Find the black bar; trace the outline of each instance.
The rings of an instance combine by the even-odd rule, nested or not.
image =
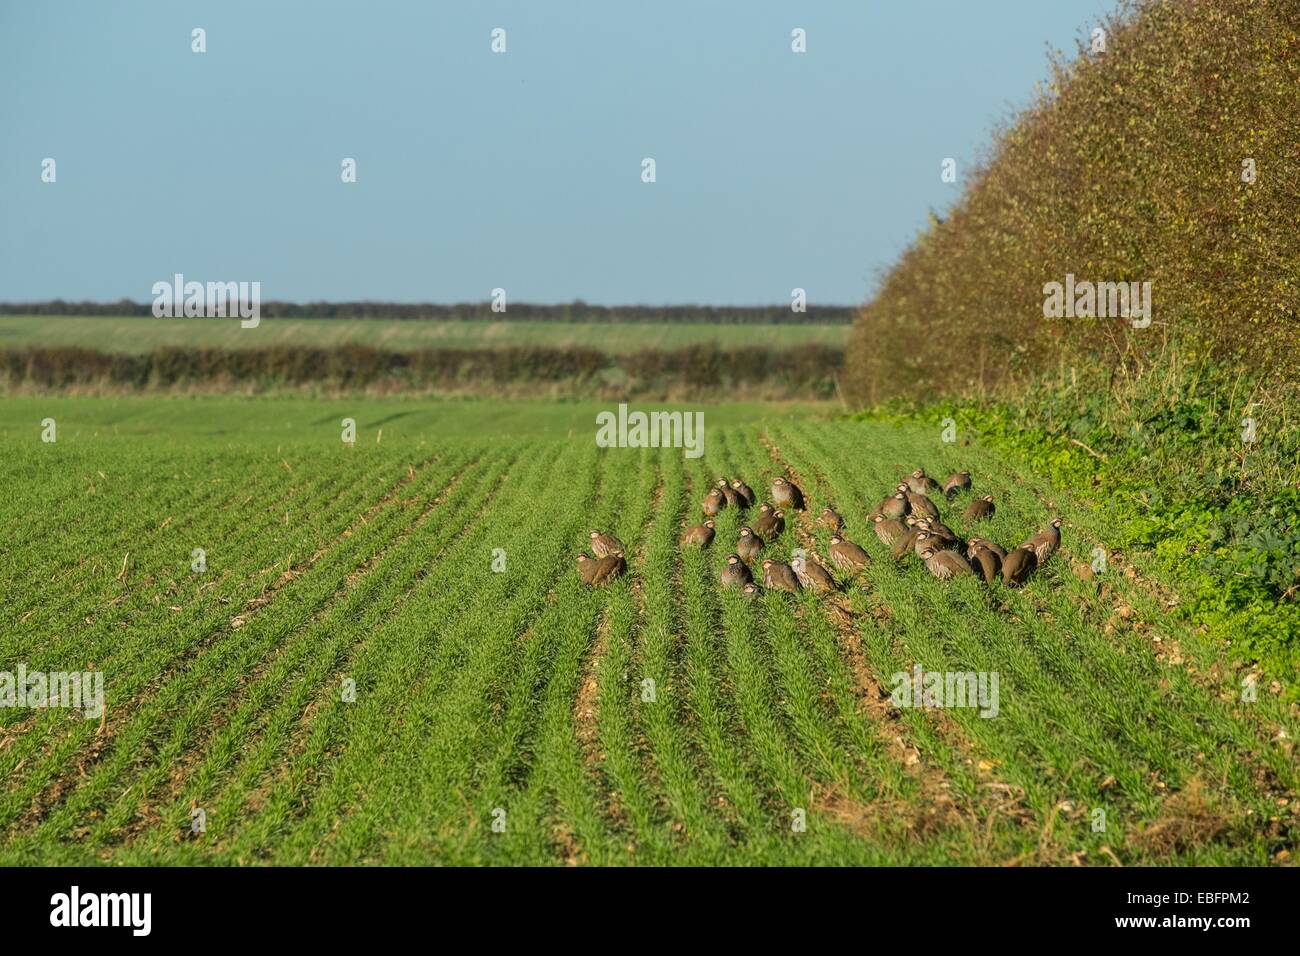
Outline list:
[[[568,936],[599,946],[639,938],[646,942],[697,938],[691,926],[709,927],[730,945],[749,937],[760,943],[778,932],[815,941],[827,932],[859,939],[864,949],[926,939],[943,946],[958,940],[1073,942],[1099,938],[1186,942],[1195,936],[1229,944],[1256,932],[1280,933],[1291,926],[1298,881],[1286,869],[727,869],[500,869],[372,868],[290,869],[255,868],[99,869],[0,869],[0,904],[6,945],[26,938],[77,935],[80,942],[112,938],[131,944],[146,940],[209,945],[247,941],[269,930],[299,943],[372,943],[394,931],[461,929],[495,944],[514,933],[536,946]],[[70,897],[75,885],[83,907],[88,894],[149,893],[149,936],[136,937],[127,914],[119,927],[52,927],[56,893]],[[1150,925],[1119,925],[1133,919],[1155,921]],[[1228,926],[1214,921],[1245,919],[1245,924]]]

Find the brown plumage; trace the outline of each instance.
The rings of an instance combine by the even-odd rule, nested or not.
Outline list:
[[[925,519],[924,527],[933,534],[940,537],[957,540],[958,536],[955,531],[942,522],[936,519]]]
[[[752,525],[753,531],[766,540],[770,540],[780,535],[783,531],[785,526],[783,512],[779,510],[773,510],[765,504],[760,506],[760,516]]]
[[[576,561],[582,583],[590,585],[598,563],[598,561],[584,553],[577,555]]]
[[[736,553],[728,556],[720,577],[721,584],[725,587],[739,587],[752,582],[752,576],[748,567]]]
[[[904,482],[910,491],[917,494],[924,494],[932,491],[939,490],[939,485],[931,478],[925,474],[924,469],[918,468],[911,475],[904,479]]]
[[[964,516],[967,520],[974,521],[991,518],[995,512],[995,507],[992,495],[986,495],[971,502],[964,511]]]
[[[625,548],[622,542],[615,536],[593,529],[589,534],[592,550],[597,558],[603,558],[616,553],[625,553]]]
[[[791,561],[791,566],[800,584],[805,588],[816,594],[826,593],[836,590],[837,586],[833,577],[817,559],[797,554]]]
[[[726,477],[721,477],[717,481],[715,486],[725,499],[727,507],[738,508],[748,507],[747,502],[731,487]]]
[[[704,514],[709,517],[716,517],[726,505],[726,500],[720,490],[715,487],[707,493],[702,502],[702,509]]]
[[[925,549],[940,550],[938,546],[939,542],[933,539],[929,533],[924,527],[918,526],[916,535],[914,539],[913,548],[914,553],[919,557]]]
[[[922,493],[908,491],[906,496],[910,511],[920,517],[931,519],[938,519],[939,511],[929,497]]]
[[[1038,563],[1035,552],[1030,548],[1022,546],[1015,549],[1008,554],[1002,562],[1002,574],[1004,583],[1010,587],[1020,586],[1035,570]]]
[[[710,518],[703,523],[690,526],[685,529],[680,537],[680,545],[687,546],[709,547],[715,535],[715,522]]]
[[[971,486],[971,477],[969,472],[962,471],[952,474],[946,480],[943,486],[943,493],[950,500],[962,491],[970,490]]]
[[[896,492],[882,501],[877,508],[878,512],[888,518],[901,518],[909,513],[909,504],[905,492]]]
[[[885,545],[891,545],[908,531],[907,527],[900,520],[893,518],[887,518],[882,515],[876,515],[873,521],[876,534]]]
[[[748,525],[739,529],[739,535],[734,551],[747,561],[754,561],[764,546],[764,541]]]
[[[829,554],[832,561],[839,568],[846,571],[856,571],[866,567],[869,562],[868,554],[857,544],[838,535],[832,535],[829,540]]]
[[[973,537],[968,541],[967,552],[968,559],[972,557],[974,552],[979,549],[986,549],[992,551],[1001,560],[1005,559],[1007,552],[1001,546],[990,540],[979,537]]]
[[[596,566],[592,574],[591,584],[595,587],[602,587],[624,573],[626,569],[626,562],[622,552],[615,552],[596,561]]]
[[[1001,559],[997,553],[987,548],[980,547],[974,549],[974,553],[970,557],[969,563],[977,571],[987,584],[993,584],[999,577],[1002,565]]]
[[[762,564],[763,570],[763,586],[768,589],[788,591],[792,593],[800,592],[801,587],[798,579],[790,565],[770,559],[765,559]]]
[[[761,594],[761,588],[756,584],[752,582],[745,584],[742,588],[742,593],[747,600],[756,600]]]
[[[937,550],[961,550],[963,543],[953,532],[940,522],[932,522],[920,518],[915,524],[926,536],[927,543]]]
[[[842,516],[829,507],[824,507],[820,513],[818,520],[819,525],[830,529],[836,531],[842,530],[844,522]]]
[[[1061,537],[1060,529],[1062,522],[1061,518],[1055,516],[1047,526],[1022,543],[1021,547],[1030,549],[1034,552],[1038,565],[1042,564],[1053,555],[1060,545]]]
[[[731,481],[731,486],[744,502],[746,507],[752,507],[756,502],[756,496],[752,489],[740,479],[736,478]]]
[[[891,555],[895,561],[900,560],[914,552],[916,540],[923,531],[919,528],[914,526],[907,529],[905,533],[894,541],[891,550]]]
[[[940,580],[946,580],[963,575],[974,575],[975,573],[967,561],[954,551],[946,550],[938,551],[927,547],[919,555],[933,575]]]
[[[778,508],[789,508],[800,510],[804,509],[804,496],[798,487],[779,475],[772,481],[772,498]]]

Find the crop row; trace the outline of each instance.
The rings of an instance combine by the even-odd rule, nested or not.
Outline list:
[[[1105,512],[1012,474],[991,452],[876,423],[828,423],[712,429],[707,460],[684,459],[679,450],[602,450],[587,442],[455,440],[414,454],[408,449],[218,453],[193,449],[170,461],[145,450],[104,470],[87,526],[58,537],[48,514],[37,516],[30,561],[5,560],[4,573],[27,589],[57,575],[55,593],[2,608],[1,659],[72,668],[91,660],[109,677],[104,725],[59,711],[0,713],[0,860],[25,861],[356,863],[880,863],[1128,861],[1261,862],[1290,842],[1290,813],[1277,802],[1297,784],[1289,753],[1274,736],[1288,717],[1267,693],[1248,704],[1214,658],[1122,557],[1091,581],[1070,571],[1105,541]],[[719,473],[744,475],[758,489],[784,471],[801,483],[814,510],[831,503],[873,560],[834,596],[766,594],[753,603],[717,581],[744,515],[725,509],[710,550],[682,550],[678,531]],[[964,466],[999,504],[986,534],[1009,545],[1056,512],[1067,519],[1063,551],[1019,592],[933,578],[917,563],[893,563],[865,516],[901,473],[920,464],[937,473]],[[999,672],[1000,713],[889,707],[890,676],[918,664],[926,670]],[[572,567],[589,527],[607,528],[628,544],[629,574],[601,591],[583,587]],[[786,559],[797,546],[827,552],[826,532],[800,514],[764,553]],[[68,472],[52,471],[48,487],[71,497],[100,469],[72,445]],[[189,571],[187,543],[210,540],[211,584]],[[107,561],[120,547],[133,553],[122,576]],[[206,473],[210,480],[160,482],[160,474]],[[206,833],[190,831],[192,809],[204,810]],[[26,488],[6,508],[27,507],[35,496]]]

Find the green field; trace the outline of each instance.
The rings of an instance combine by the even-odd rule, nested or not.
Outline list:
[[[643,349],[665,349],[715,342],[724,347],[757,346],[777,347],[811,343],[842,347],[848,335],[848,325],[722,325],[706,323],[572,323],[541,321],[480,322],[319,319],[263,319],[257,329],[242,329],[234,319],[176,319],[145,317],[0,316],[0,349],[32,346],[89,348],[112,352],[145,352],[157,347],[259,348],[274,345],[317,347],[360,345],[389,350],[491,348],[507,346],[584,347],[618,355]]]
[[[945,444],[932,427],[835,420],[815,406],[706,408],[706,457],[689,461],[677,450],[597,449],[593,405],[477,401],[12,397],[0,404],[5,548],[0,553],[0,669],[103,671],[108,695],[103,722],[61,709],[0,709],[0,863],[1006,864],[1268,863],[1293,840],[1296,718],[1267,687],[1243,701],[1240,672],[1170,614],[1176,582],[1154,583],[1145,554],[1116,555],[1095,582],[1070,570],[1109,542],[1106,503],[1068,498],[980,445]],[[718,573],[741,520],[727,509],[711,550],[682,552],[676,541],[682,518],[696,520],[703,489],[721,473],[742,475],[759,490],[778,472],[796,476],[815,510],[833,502],[873,564],[837,596],[767,594],[753,604],[718,586]],[[918,562],[892,563],[864,516],[902,473],[920,465],[939,475],[963,466],[999,505],[985,535],[1012,546],[1055,513],[1065,517],[1063,548],[1022,591],[932,578]],[[998,672],[1000,710],[892,708],[889,676],[917,664],[929,671]],[[630,574],[602,591],[583,588],[572,564],[592,526],[612,530],[628,545]],[[826,553],[827,533],[802,517],[766,550],[785,559],[798,546]],[[341,417],[357,419],[356,447],[340,442]],[[44,418],[57,420],[57,443],[40,441]],[[206,549],[207,571],[191,571],[192,549]],[[192,809],[206,813],[206,832],[191,833]],[[945,520],[964,533],[959,510],[942,505]],[[493,571],[494,549],[505,549],[505,571]]]

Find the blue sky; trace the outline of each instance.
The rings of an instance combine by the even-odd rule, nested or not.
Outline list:
[[[994,126],[1024,104],[1047,71],[1047,48],[1064,49],[1114,7],[1108,0],[859,0],[855,2],[425,2],[264,0],[0,3],[0,301],[52,298],[149,301],[151,284],[181,271],[188,279],[261,281],[263,299],[483,300],[503,286],[510,301],[751,304],[787,301],[796,285],[815,303],[859,303],[934,209],[946,209]],[[940,161],[958,159],[958,185],[940,182]],[[357,159],[358,183],[340,182],[342,158]],[[807,30],[807,54],[790,52],[794,27]],[[490,52],[490,31],[506,29],[507,53]],[[207,53],[190,52],[193,27],[207,32]],[[656,159],[657,183],[641,182],[642,158]],[[40,182],[45,157],[57,162],[57,183]]]

